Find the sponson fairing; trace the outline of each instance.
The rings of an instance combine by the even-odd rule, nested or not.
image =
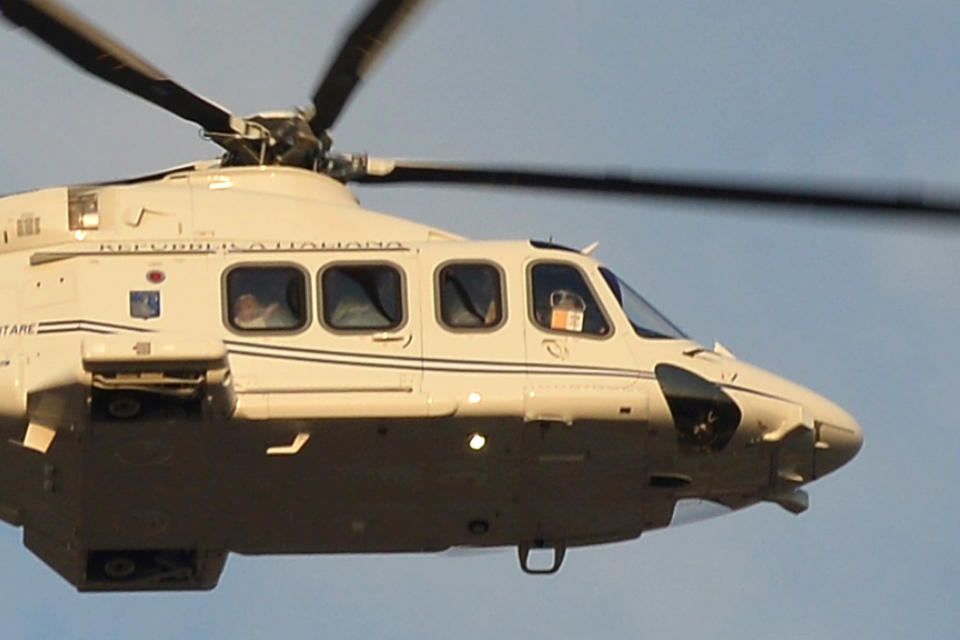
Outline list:
[[[0,271],[0,383],[0,518],[24,527],[25,543],[81,590],[212,588],[228,552],[255,553],[425,551],[458,546],[517,546],[525,570],[553,572],[567,547],[632,538],[672,522],[676,505],[696,498],[735,509],[767,499],[796,512],[807,506],[801,486],[844,464],[860,448],[860,429],[847,413],[813,392],[681,336],[641,331],[632,324],[595,258],[576,252],[523,241],[472,242],[433,228],[364,210],[341,184],[313,172],[275,167],[176,171],[158,181],[37,191],[0,200],[6,243]],[[537,546],[553,550],[553,562],[539,568],[527,564],[527,553]],[[339,307],[352,296],[372,300],[367,317]],[[247,319],[245,303],[259,296],[263,305]]]

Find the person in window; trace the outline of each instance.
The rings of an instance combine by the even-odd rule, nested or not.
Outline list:
[[[469,309],[460,298],[450,302],[444,312],[445,321],[451,326],[459,328],[464,327],[491,327],[499,321],[499,310],[495,299],[491,298],[487,301],[485,311],[477,311],[472,305]]]
[[[328,320],[333,327],[347,329],[372,329],[389,327],[394,323],[382,313],[377,310],[369,298],[358,296],[343,296],[338,299],[332,311],[328,316]]]
[[[332,328],[347,330],[381,330],[399,326],[402,316],[399,272],[391,267],[380,265],[368,265],[348,266],[329,267],[323,274],[322,281],[325,320]]]
[[[491,327],[497,324],[501,319],[500,306],[499,274],[489,266],[458,265],[444,270],[441,277],[442,288],[441,295],[443,320],[447,325],[457,328]]]
[[[271,302],[265,306],[253,293],[246,293],[237,297],[233,306],[234,317],[233,321],[235,326],[245,329],[289,328],[296,325],[296,319],[278,302]]]

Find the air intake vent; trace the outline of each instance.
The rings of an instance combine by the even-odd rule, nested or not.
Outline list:
[[[719,386],[685,369],[667,364],[660,364],[655,367],[656,376],[670,409],[681,446],[690,449],[712,452],[720,451],[728,444],[740,423],[742,415],[738,406]]]
[[[70,230],[96,230],[99,226],[98,192],[69,190],[68,199],[68,221]]]

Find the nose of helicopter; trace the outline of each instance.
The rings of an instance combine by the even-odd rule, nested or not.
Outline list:
[[[807,407],[814,416],[816,429],[815,462],[816,476],[822,476],[839,468],[854,458],[863,445],[863,433],[857,421],[846,411],[823,397],[818,396],[814,406]]]
[[[815,478],[819,478],[838,469],[854,458],[863,445],[863,433],[855,418],[840,406],[814,391],[782,379],[776,379],[786,392],[785,396],[802,407],[814,430],[813,470]]]
[[[737,385],[755,390],[762,390],[771,396],[779,398],[796,407],[801,407],[805,424],[813,430],[813,448],[812,457],[814,478],[822,477],[846,464],[856,456],[863,444],[863,433],[858,423],[851,414],[827,398],[805,387],[742,361],[737,361],[735,366],[737,374]],[[751,413],[750,398],[742,398],[747,414]],[[796,414],[792,414],[788,420],[795,419]]]

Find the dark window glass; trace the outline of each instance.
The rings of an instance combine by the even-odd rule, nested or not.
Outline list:
[[[554,263],[539,263],[532,268],[533,315],[536,322],[542,327],[553,330],[596,335],[605,335],[610,333],[610,328],[600,307],[579,270],[570,265]]]
[[[398,269],[385,265],[341,265],[328,268],[322,274],[321,285],[324,322],[330,327],[342,330],[384,330],[399,326],[403,319],[401,277]]]
[[[446,265],[438,274],[439,286],[440,316],[443,323],[452,328],[487,328],[497,326],[503,318],[500,273],[493,265],[481,264],[461,264]]]
[[[600,272],[627,316],[637,334],[643,337],[654,338],[674,338],[679,339],[686,338],[686,335],[635,291],[608,269],[601,267]]]
[[[305,275],[296,267],[274,266],[245,266],[235,268],[228,273],[226,280],[228,309],[227,314],[230,325],[236,329],[253,331],[298,329],[304,326],[307,320]]]

